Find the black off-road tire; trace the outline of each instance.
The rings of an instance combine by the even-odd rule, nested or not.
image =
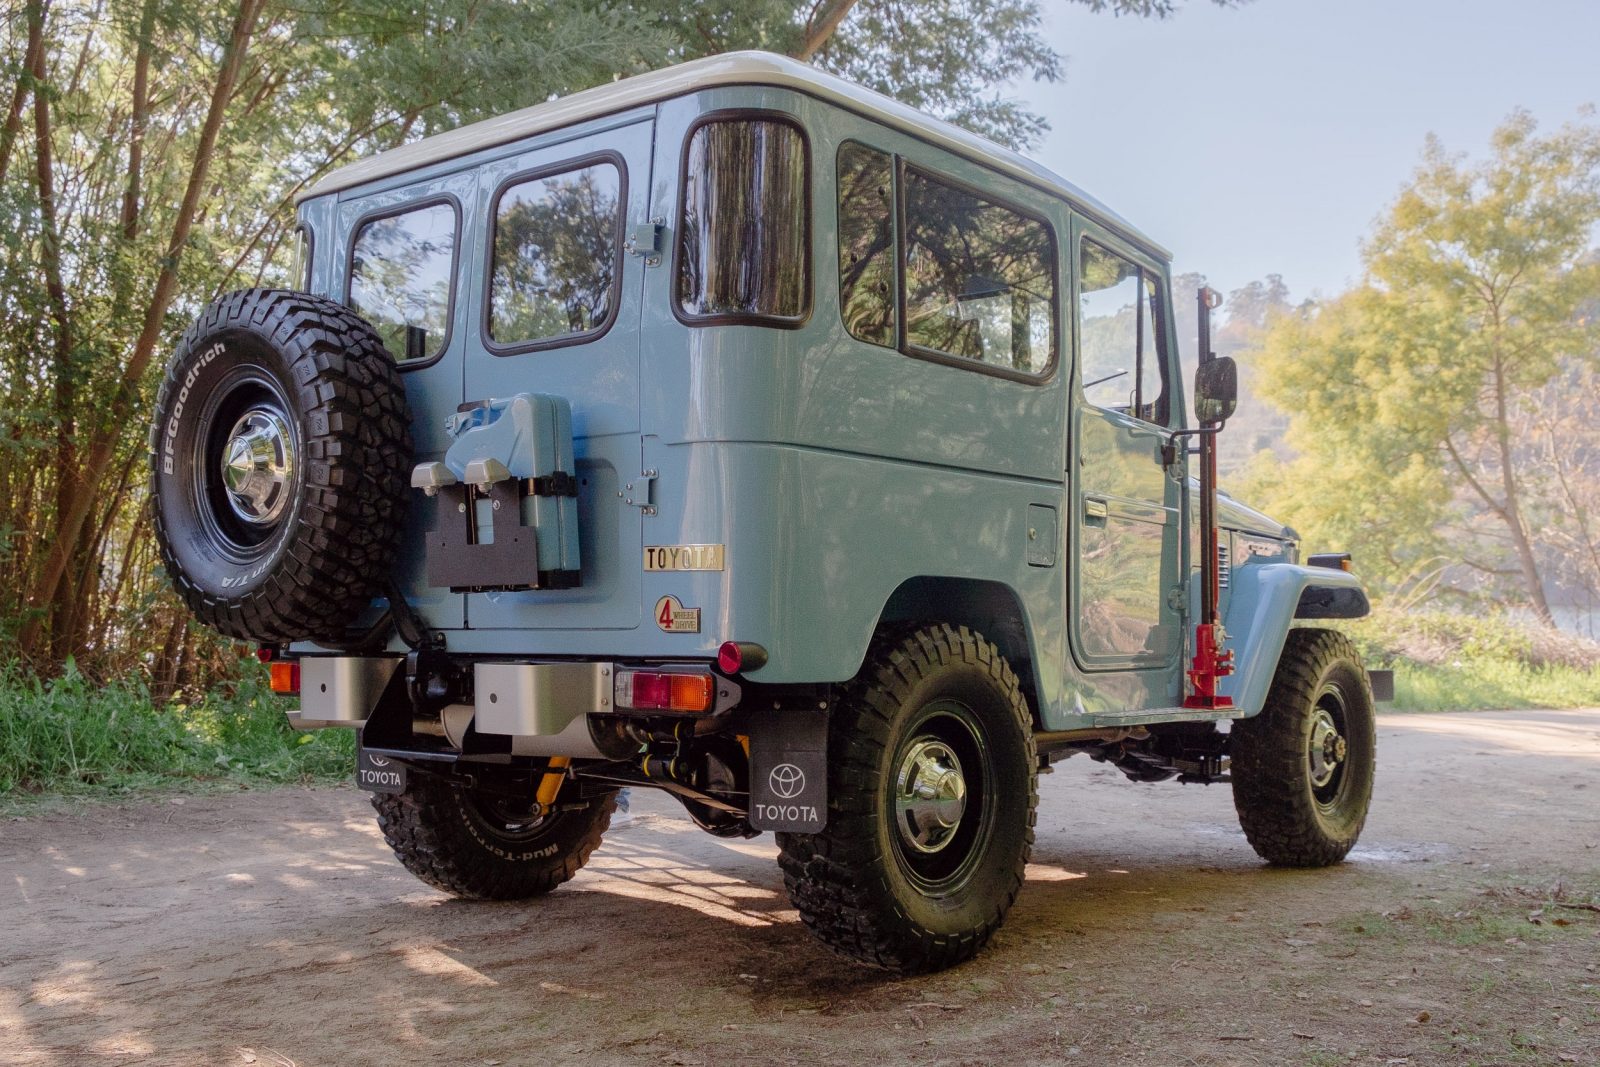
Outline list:
[[[577,810],[559,810],[514,832],[507,830],[510,821],[496,811],[497,800],[428,775],[413,774],[404,793],[371,795],[380,828],[398,859],[411,873],[430,886],[460,898],[486,900],[526,899],[546,894],[576,875],[602,840],[616,806],[614,793],[597,798]]]
[[[159,391],[151,437],[153,514],[162,559],[179,594],[198,618],[226,635],[267,643],[306,639],[337,641],[384,588],[402,535],[411,462],[409,420],[400,373],[372,327],[344,305],[302,292],[253,289],[226,294],[210,304],[180,340]],[[239,419],[261,411],[276,417],[292,450],[292,468],[282,479],[282,507],[269,519],[242,518],[230,502],[220,467]]]
[[[1242,828],[1255,851],[1270,864],[1287,867],[1321,867],[1341,862],[1355,845],[1366,821],[1374,778],[1376,739],[1373,695],[1358,653],[1348,638],[1330,629],[1294,628],[1289,633],[1265,707],[1259,715],[1233,723],[1230,738],[1232,791]],[[1345,752],[1331,779],[1319,785],[1316,779],[1329,770],[1325,754],[1320,767],[1311,750],[1322,715],[1335,724]]]
[[[901,973],[920,973],[951,966],[973,957],[997,930],[1021,887],[1034,836],[1037,766],[1030,711],[1015,674],[996,646],[965,627],[938,624],[881,640],[835,707],[830,721],[828,823],[820,834],[777,834],[786,889],[807,928],[831,948],[853,959]],[[895,801],[896,777],[915,747],[929,738],[946,740],[959,755],[968,799],[945,848],[957,851],[920,856],[901,834]]]

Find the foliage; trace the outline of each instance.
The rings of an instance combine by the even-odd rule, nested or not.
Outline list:
[[[294,196],[339,164],[422,136],[658,66],[733,48],[762,47],[801,56],[952,119],[1019,144],[1040,133],[1042,124],[996,94],[1009,78],[1059,76],[1060,59],[1041,38],[1036,0],[712,0],[645,0],[628,6],[587,0],[487,0],[396,4],[391,0],[214,0],[196,5],[154,0],[22,0],[0,9],[0,447],[0,629],[5,655],[50,674],[71,656],[87,677],[137,678],[161,704],[172,692],[202,690],[218,665],[231,662],[225,644],[191,626],[157,565],[144,498],[146,421],[158,373],[179,332],[212,296],[245,285],[286,283]],[[1160,18],[1173,13],[1174,0],[1078,0],[1097,10]]]
[[[1342,625],[1359,647],[1366,666],[1392,668],[1397,678],[1394,710],[1417,711],[1472,710],[1515,708],[1600,706],[1600,643],[1504,615],[1466,615],[1435,611],[1407,612],[1381,608],[1370,617]]]
[[[1315,544],[1351,547],[1362,561],[1365,574],[1389,590],[1518,596],[1543,622],[1552,622],[1544,575],[1562,545],[1594,549],[1591,491],[1600,466],[1576,467],[1569,445],[1577,439],[1598,459],[1595,395],[1570,386],[1592,380],[1600,361],[1600,260],[1590,245],[1600,218],[1600,126],[1579,123],[1542,135],[1530,116],[1517,112],[1494,133],[1491,158],[1473,164],[1429,141],[1422,165],[1365,245],[1366,277],[1359,286],[1324,304],[1276,317],[1251,361],[1259,366],[1261,392],[1289,415],[1288,440],[1299,458],[1263,457],[1252,472],[1252,490]]]
[[[657,26],[679,35],[685,55],[763,48],[812,61],[825,70],[1019,149],[1035,144],[1049,128],[1046,120],[1004,96],[1002,88],[1023,78],[1054,83],[1064,75],[1064,58],[1052,49],[1041,33],[1041,4],[1034,0],[673,0],[640,0],[632,9],[651,13]],[[1175,15],[1182,0],[1069,0],[1095,12],[1161,19]],[[1233,6],[1240,0],[1210,0],[1220,6]]]
[[[153,702],[147,689],[134,681],[103,685],[90,682],[69,661],[61,677],[47,682],[7,669],[0,673],[0,798],[38,793],[107,795],[158,786],[191,785],[220,780],[247,783],[275,783],[346,778],[353,763],[353,733],[336,729],[303,734],[290,729],[282,712],[282,700],[268,691],[261,669],[247,662],[239,680],[190,704]]]

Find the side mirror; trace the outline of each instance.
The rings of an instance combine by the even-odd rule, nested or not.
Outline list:
[[[1237,368],[1234,360],[1227,356],[1219,356],[1198,365],[1195,377],[1194,404],[1196,417],[1200,424],[1225,422],[1234,412],[1237,404]]]

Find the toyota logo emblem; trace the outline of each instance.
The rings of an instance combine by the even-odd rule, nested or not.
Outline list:
[[[390,759],[380,756],[368,754],[367,758],[371,766],[375,768],[380,768],[390,766]]]
[[[791,763],[781,763],[769,773],[769,786],[773,794],[780,799],[791,799],[800,795],[805,789],[805,775],[802,769]]]

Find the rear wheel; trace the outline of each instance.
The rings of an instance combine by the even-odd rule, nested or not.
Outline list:
[[[1261,857],[1274,865],[1296,867],[1327,866],[1341,861],[1356,843],[1368,813],[1375,768],[1374,705],[1369,681],[1353,643],[1336,631],[1297,628],[1290,631],[1264,710],[1257,716],[1234,723],[1230,734],[1231,774],[1236,809],[1248,840]]]
[[[822,833],[778,835],[786,887],[804,922],[825,944],[852,958],[906,974],[958,964],[976,954],[998,927],[1019,891],[1032,843],[1036,794],[1036,762],[1029,711],[1013,671],[995,646],[967,629],[938,624],[879,645],[837,706],[829,730],[829,822]]]
[[[599,843],[616,805],[614,793],[574,806],[558,801],[556,812],[535,816],[528,802],[479,790],[460,788],[432,775],[414,774],[403,794],[373,794],[372,799],[384,837],[403,865],[423,882],[455,896],[473,899],[518,899],[544,895],[577,874]]]

